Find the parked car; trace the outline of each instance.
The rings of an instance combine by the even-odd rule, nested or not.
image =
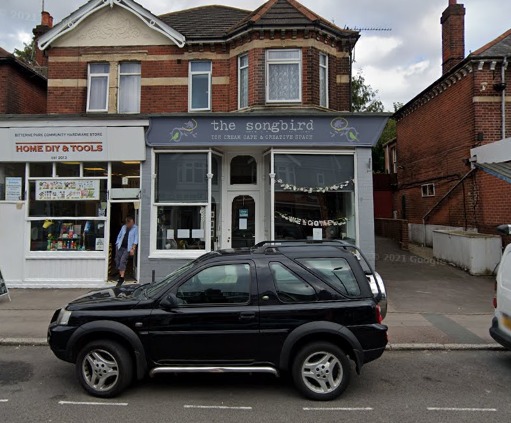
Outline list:
[[[56,357],[74,364],[78,380],[87,392],[97,397],[112,397],[120,393],[135,379],[162,374],[205,372],[268,373],[276,376],[289,372],[296,386],[306,397],[316,400],[330,400],[339,396],[349,385],[353,364],[359,374],[363,365],[380,357],[387,345],[387,327],[382,324],[381,294],[374,295],[367,275],[362,267],[363,255],[358,249],[340,242],[272,242],[261,243],[250,249],[211,252],[177,270],[161,281],[150,284],[91,292],[55,312],[49,327],[48,342]]]
[[[505,248],[497,273],[495,295],[494,301],[495,313],[490,330],[491,337],[505,347],[511,350],[511,244]],[[511,225],[502,225],[497,229],[508,236],[511,232]]]

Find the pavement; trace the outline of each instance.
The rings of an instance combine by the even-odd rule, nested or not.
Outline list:
[[[476,277],[452,266],[434,259],[429,249],[414,248],[413,252],[400,250],[394,241],[383,238],[377,238],[377,261],[376,268],[385,281],[389,298],[389,310],[384,323],[389,326],[389,349],[403,350],[414,349],[444,350],[457,349],[500,349],[488,333],[493,314],[492,304],[494,285],[494,277]],[[6,297],[0,298],[0,345],[44,345],[46,341],[46,331],[53,312],[75,298],[89,291],[88,289],[11,289],[10,294],[12,299],[10,303]]]

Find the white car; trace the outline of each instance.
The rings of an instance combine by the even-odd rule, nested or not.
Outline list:
[[[490,331],[490,335],[500,344],[511,350],[511,244],[506,247],[499,266],[496,281],[496,289],[494,302],[495,310],[495,314]],[[507,234],[511,233],[511,225],[503,225],[498,228],[500,232]]]

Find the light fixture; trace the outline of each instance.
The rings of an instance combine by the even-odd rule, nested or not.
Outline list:
[[[89,171],[105,171],[105,169],[103,168],[84,168],[84,170]]]
[[[140,161],[122,161],[123,164],[129,165],[133,165],[140,164]]]
[[[60,162],[60,164],[69,165],[79,165],[82,163],[78,162]]]

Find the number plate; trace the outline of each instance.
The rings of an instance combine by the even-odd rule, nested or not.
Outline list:
[[[503,326],[509,330],[511,330],[511,317],[507,316],[508,315],[504,315],[503,314],[502,319]]]

